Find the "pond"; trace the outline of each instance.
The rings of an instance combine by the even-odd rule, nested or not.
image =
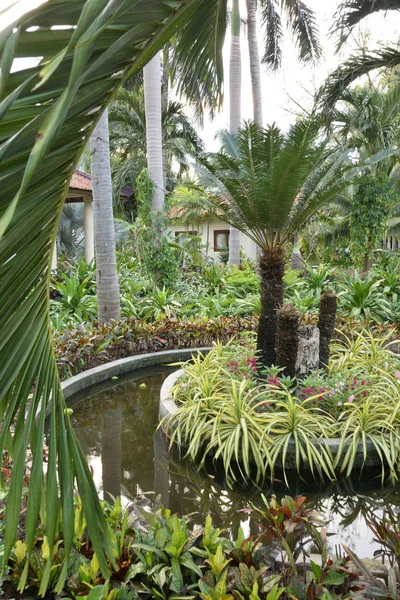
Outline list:
[[[191,514],[194,523],[203,524],[206,514],[211,514],[215,525],[235,530],[242,524],[246,535],[251,533],[247,515],[238,511],[254,504],[262,507],[261,491],[267,498],[272,492],[278,496],[303,494],[308,496],[322,513],[328,525],[328,532],[334,533],[330,539],[330,548],[334,550],[335,545],[343,542],[350,546],[360,557],[371,557],[378,546],[365,522],[364,514],[380,517],[388,505],[400,506],[399,487],[381,487],[380,472],[365,471],[355,476],[329,484],[292,477],[287,488],[281,479],[268,484],[262,489],[229,489],[210,465],[206,472],[197,472],[196,468],[179,459],[176,451],[170,451],[162,433],[157,431],[159,392],[164,378],[177,367],[151,367],[91,388],[68,400],[73,409],[72,423],[92,471],[97,490],[105,498],[120,496],[126,501],[145,496],[151,498],[159,494],[163,504],[179,514]]]

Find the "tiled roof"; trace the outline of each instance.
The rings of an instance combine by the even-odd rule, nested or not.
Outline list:
[[[90,175],[84,172],[79,170],[75,170],[70,183],[69,190],[73,191],[77,190],[78,191],[92,192],[92,180]],[[123,187],[121,190],[121,197],[129,198],[133,192],[132,188],[127,187]]]
[[[70,183],[70,189],[76,190],[87,191],[92,191],[92,182],[91,178],[89,174],[82,172],[84,171],[75,170]]]

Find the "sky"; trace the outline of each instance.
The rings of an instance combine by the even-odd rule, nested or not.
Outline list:
[[[330,71],[331,71],[356,49],[360,33],[368,34],[372,48],[380,43],[387,43],[398,39],[400,31],[400,16],[392,11],[390,20],[374,16],[365,20],[361,28],[351,37],[347,46],[339,55],[335,53],[335,38],[329,35],[334,13],[340,0],[307,0],[307,4],[315,11],[321,39],[325,54],[317,66],[300,65],[297,60],[295,51],[288,35],[285,40],[282,67],[277,74],[271,74],[262,66],[262,77],[264,125],[277,122],[281,128],[286,129],[294,119],[300,107],[311,108],[313,95]],[[214,135],[217,131],[228,126],[229,120],[229,87],[228,83],[229,65],[229,52],[230,36],[228,32],[224,51],[225,79],[224,109],[212,123],[206,121],[205,127],[200,133],[204,140],[208,150],[215,150],[219,147]],[[245,32],[242,30],[242,119],[252,119],[252,106],[249,62]],[[17,0],[16,4],[5,14],[0,14],[0,30],[24,12],[41,4],[45,0]],[[0,11],[15,3],[16,0],[1,0],[1,7]],[[242,15],[246,13],[245,0],[240,0]],[[262,36],[260,30],[259,37],[260,55],[262,55]],[[26,66],[19,63],[18,68]]]
[[[389,25],[387,19],[375,15],[365,19],[361,27],[357,28],[346,46],[340,54],[335,53],[336,38],[330,34],[334,14],[341,0],[306,0],[306,4],[314,10],[319,28],[324,55],[316,66],[308,66],[298,63],[295,50],[289,36],[286,36],[283,52],[283,64],[279,72],[275,74],[267,71],[265,66],[261,65],[263,101],[264,125],[275,122],[285,130],[295,118],[295,114],[300,111],[299,107],[311,108],[313,101],[313,94],[323,82],[328,74],[356,50],[358,41],[362,35],[369,35],[371,47],[375,47],[381,43],[398,40],[400,31],[400,14],[396,15],[392,10]],[[225,87],[224,110],[211,125],[207,124],[203,133],[208,149],[217,150],[218,142],[214,141],[214,131],[228,127],[229,119],[229,90],[227,77],[229,72],[229,46],[230,36],[228,35],[224,52],[226,80]],[[243,31],[241,37],[242,59],[242,119],[251,119],[253,115],[252,109],[251,88],[247,42]],[[262,54],[262,33],[259,32],[260,57]],[[245,0],[240,0],[242,13],[245,14]]]

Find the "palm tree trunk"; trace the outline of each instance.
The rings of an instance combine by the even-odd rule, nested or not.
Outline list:
[[[116,258],[115,233],[112,203],[112,190],[110,158],[108,118],[108,111],[106,110],[101,117],[90,139],[91,157],[91,169],[93,192],[93,205],[94,239],[96,262],[96,272],[98,307],[98,319],[100,324],[112,320],[118,320],[120,316],[120,294]]]
[[[239,130],[241,118],[241,60],[240,37],[240,15],[239,0],[232,0],[232,13],[231,17],[232,23],[232,31],[230,61],[230,118],[230,132],[234,134]],[[231,226],[229,240],[229,265],[240,265],[240,232],[235,228]]]
[[[164,110],[168,112],[169,93],[170,57],[169,52],[171,43],[168,41],[163,50],[162,61],[162,106],[164,106]],[[167,132],[162,130],[163,138],[163,166],[164,186],[164,190],[166,189],[167,179],[168,153],[165,141],[167,138]]]
[[[263,125],[262,91],[261,86],[261,74],[259,53],[257,35],[256,0],[246,0],[247,10],[247,31],[249,52],[250,64],[250,70],[252,90],[254,120],[261,128]]]
[[[260,351],[261,361],[264,366],[270,366],[276,363],[276,354],[275,350],[276,344],[277,314],[278,309],[282,306],[284,294],[284,285],[283,278],[285,266],[285,260],[283,251],[281,249],[263,250],[259,261],[259,270],[261,282],[261,312],[259,322],[257,338],[257,349]]]
[[[152,212],[156,213],[164,210],[164,184],[162,130],[161,73],[161,68],[160,51],[153,58],[144,68],[144,82],[146,125],[147,160],[149,176],[154,185],[152,204]]]

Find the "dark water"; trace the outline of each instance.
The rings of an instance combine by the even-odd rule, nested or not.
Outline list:
[[[238,511],[253,504],[263,506],[259,490],[229,490],[220,477],[209,467],[209,474],[197,472],[195,468],[180,460],[175,451],[170,453],[161,432],[157,432],[159,391],[164,379],[174,369],[163,367],[153,367],[93,388],[74,398],[72,422],[89,464],[93,467],[95,483],[100,495],[121,495],[124,500],[131,500],[149,492],[149,499],[159,494],[164,505],[181,514],[193,514],[193,521],[202,524],[206,515],[211,514],[216,525],[236,530],[241,523],[247,535],[251,532],[248,516]],[[303,481],[296,476],[289,482],[290,490],[281,481],[275,482],[272,488],[269,483],[261,492],[267,496],[274,492],[277,496],[304,494],[314,501],[317,508],[321,510],[328,525],[328,532],[335,533],[330,539],[331,548],[343,541],[362,557],[371,557],[378,546],[365,523],[363,513],[381,516],[387,505],[400,506],[399,488],[382,488],[379,474],[368,471],[357,475],[351,479],[325,485],[314,481]]]

